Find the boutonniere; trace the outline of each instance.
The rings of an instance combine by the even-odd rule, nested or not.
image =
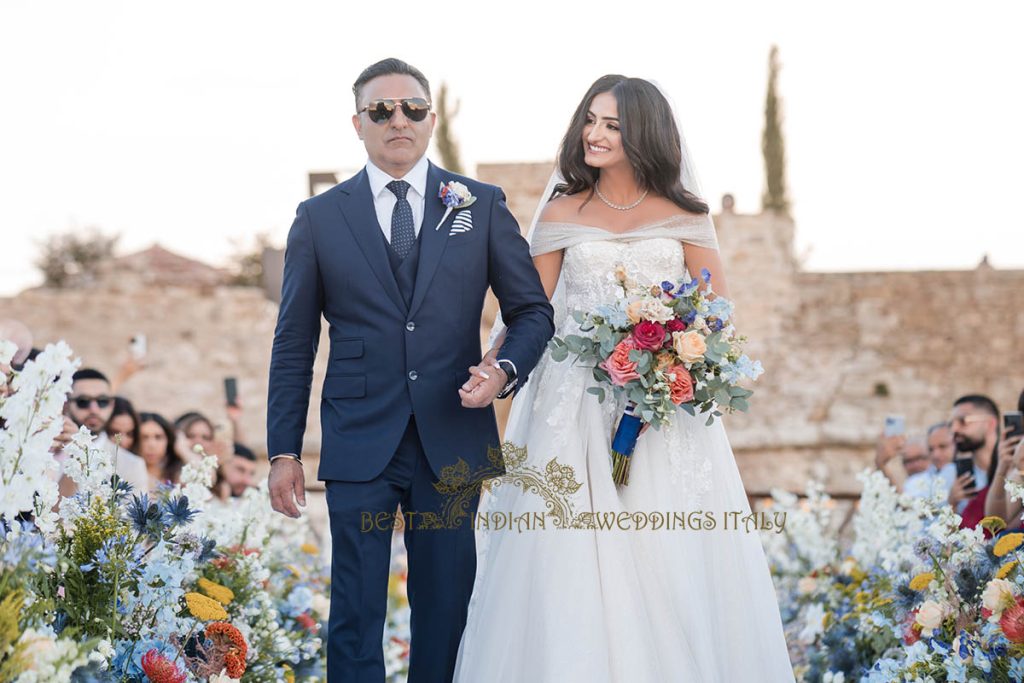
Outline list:
[[[446,207],[446,210],[440,221],[435,228],[435,231],[439,229],[453,210],[465,209],[474,203],[477,199],[471,193],[468,187],[461,183],[454,181],[450,181],[446,184],[442,183],[439,189],[438,197]]]

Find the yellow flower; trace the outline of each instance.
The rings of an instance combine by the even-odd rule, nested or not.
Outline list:
[[[198,586],[203,593],[212,598],[223,605],[227,605],[233,601],[235,596],[232,590],[224,586],[204,578],[198,579]]]
[[[1024,533],[1011,533],[1000,538],[995,545],[993,552],[995,556],[1002,557],[1019,547],[1024,541]]]
[[[1005,579],[1016,566],[1018,563],[1015,559],[1002,565],[999,569],[996,574],[996,578]]]
[[[1001,517],[993,515],[986,516],[980,521],[979,525],[983,528],[988,529],[990,533],[995,534],[1007,527],[1006,522]]]
[[[189,592],[184,595],[189,612],[200,621],[209,621],[226,620],[229,616],[220,603],[213,599],[199,593]]]
[[[309,543],[304,543],[300,546],[300,550],[305,553],[314,556],[319,555],[320,550],[316,545]]]
[[[293,669],[287,664],[283,665],[284,672],[284,676],[286,683],[295,683],[295,675]]]
[[[924,572],[926,573],[921,573],[913,577],[909,584],[910,588],[915,591],[919,591],[924,590],[935,577],[934,572]]]

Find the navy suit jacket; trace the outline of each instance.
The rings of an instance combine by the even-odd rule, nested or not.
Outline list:
[[[487,447],[499,445],[494,410],[462,408],[457,388],[469,378],[467,368],[481,361],[480,320],[485,295],[489,285],[497,296],[508,331],[500,356],[515,362],[521,386],[538,361],[554,331],[551,308],[523,238],[499,188],[451,173],[430,163],[414,296],[407,308],[389,262],[386,245],[375,212],[366,170],[300,205],[287,240],[280,310],[273,343],[268,396],[268,454],[301,453],[314,363],[320,335],[321,315],[329,325],[330,355],[322,391],[320,479],[360,482],[378,477],[392,457],[412,414],[433,474],[463,458],[474,470],[487,464]],[[435,230],[446,209],[436,193],[441,185],[452,180],[465,184],[477,199],[471,206],[451,212],[439,230]],[[451,224],[459,212],[472,212],[472,230],[449,235]]]

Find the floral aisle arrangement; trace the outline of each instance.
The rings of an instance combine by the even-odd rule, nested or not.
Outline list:
[[[1019,564],[1024,557],[1024,535],[1017,533],[999,534],[1006,524],[996,517],[986,518],[978,529],[959,529],[960,519],[947,503],[899,496],[880,472],[861,474],[865,489],[854,522],[855,540],[847,556],[834,546],[823,552],[814,549],[828,523],[828,498],[813,490],[802,505],[788,494],[776,493],[774,503],[787,511],[787,526],[781,541],[766,537],[766,548],[776,582],[797,678],[804,681],[888,683],[895,681],[1024,681],[1024,575]],[[984,527],[998,535],[986,542]]]
[[[327,619],[326,572],[316,547],[301,543],[310,533],[302,523],[271,513],[266,490],[251,490],[239,503],[228,505],[212,499],[209,489],[217,463],[212,455],[184,468],[180,484],[151,494],[134,491],[116,477],[110,452],[94,447],[88,433],[82,429],[65,449],[63,471],[78,487],[74,496],[63,499],[55,514],[57,466],[48,448],[62,424],[61,411],[76,364],[66,344],[49,346],[19,373],[8,373],[2,380],[9,389],[0,400],[0,451],[2,535],[0,539],[0,680],[22,683],[66,681],[121,681],[158,683],[323,680],[319,623]]]
[[[628,483],[630,458],[643,425],[663,426],[680,407],[691,415],[708,412],[708,426],[722,411],[746,410],[753,391],[740,385],[743,380],[755,380],[763,371],[759,361],[753,361],[741,352],[746,338],[736,336],[732,321],[733,303],[713,293],[710,272],[704,268],[699,279],[639,285],[621,264],[609,276],[617,285],[618,298],[591,311],[573,311],[573,316],[584,334],[553,338],[549,343],[553,360],[564,361],[572,355],[574,360],[592,364],[593,375],[598,385],[587,390],[604,402],[607,386],[628,400],[612,445],[613,477],[619,486]]]

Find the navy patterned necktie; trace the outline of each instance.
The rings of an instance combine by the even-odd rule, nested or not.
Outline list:
[[[411,206],[406,197],[410,184],[403,180],[396,180],[388,183],[387,188],[395,195],[397,199],[392,216],[390,244],[400,258],[404,259],[410,253],[415,241],[414,221]]]

